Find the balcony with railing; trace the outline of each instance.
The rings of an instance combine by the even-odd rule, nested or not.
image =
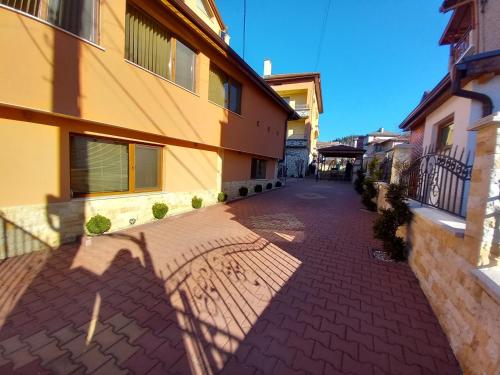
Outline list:
[[[295,110],[299,115],[302,118],[306,118],[310,116],[310,109],[308,105],[306,104],[296,104],[293,106]]]
[[[473,34],[474,30],[470,27],[457,42],[451,45],[450,50],[450,54],[451,64],[455,64],[459,62],[465,56],[470,52],[473,46]]]

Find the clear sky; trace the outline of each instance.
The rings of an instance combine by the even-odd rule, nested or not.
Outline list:
[[[324,107],[324,112],[320,118],[320,140],[325,141],[352,134],[365,134],[380,127],[394,131],[406,116],[419,102],[424,91],[432,89],[447,72],[449,50],[447,46],[439,47],[438,42],[450,16],[439,12],[442,0],[332,0],[319,62],[316,68],[322,25],[329,0],[247,0],[247,30],[245,59],[259,74],[263,74],[263,58],[270,58],[273,63],[273,73],[284,73],[317,71],[321,73]],[[231,45],[241,56],[243,44],[243,0],[215,0],[231,36]]]

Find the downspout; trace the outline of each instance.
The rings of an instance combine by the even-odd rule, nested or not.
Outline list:
[[[461,63],[463,64],[457,64],[456,67],[455,76],[452,82],[451,93],[452,95],[478,101],[482,103],[482,117],[490,116],[493,112],[493,104],[492,100],[488,95],[473,91],[465,90],[461,88],[461,81],[466,77],[467,69],[467,64]]]

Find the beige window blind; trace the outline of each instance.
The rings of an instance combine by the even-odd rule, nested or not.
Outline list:
[[[168,31],[161,24],[131,5],[127,5],[125,24],[125,58],[130,61],[146,69],[167,79],[171,79],[171,37]]]

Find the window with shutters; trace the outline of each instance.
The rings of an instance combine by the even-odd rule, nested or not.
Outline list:
[[[70,135],[70,180],[72,197],[151,191],[161,190],[161,147],[102,138],[76,135]]]
[[[127,4],[125,28],[125,58],[129,61],[142,67],[147,70],[164,78],[174,82],[180,86],[194,92],[196,88],[195,82],[196,64],[197,53],[190,47],[170,33],[168,29],[155,19],[131,4]]]
[[[209,84],[209,100],[216,104],[228,109],[236,113],[241,114],[241,105],[242,85],[227,75],[223,71],[213,64],[210,65]]]
[[[65,0],[0,0],[0,4],[24,12],[41,19],[51,24],[89,41],[96,43],[98,42],[98,34],[99,0],[73,0],[69,1]]]

